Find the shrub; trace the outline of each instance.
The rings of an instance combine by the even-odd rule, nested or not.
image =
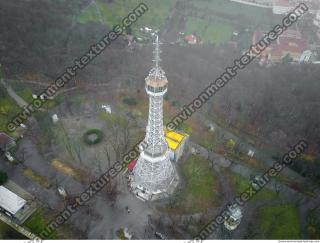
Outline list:
[[[102,141],[103,135],[102,131],[98,129],[91,129],[87,131],[83,136],[84,142],[89,145],[92,145],[100,143]],[[91,139],[90,136],[92,135],[96,135],[96,138],[95,139]]]
[[[124,98],[123,99],[123,103],[124,103],[131,106],[137,105],[137,102],[135,98],[130,97],[126,97]]]
[[[0,171],[0,185],[2,185],[7,182],[8,178],[8,176],[6,172]]]

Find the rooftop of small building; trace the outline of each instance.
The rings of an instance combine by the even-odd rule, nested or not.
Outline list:
[[[3,186],[0,186],[0,207],[1,207],[7,211],[14,215],[15,214],[26,204],[26,202],[25,200]]]
[[[176,150],[187,137],[189,137],[189,135],[185,133],[173,130],[170,130],[166,129],[165,132],[166,142],[167,140],[170,149],[175,150]]]

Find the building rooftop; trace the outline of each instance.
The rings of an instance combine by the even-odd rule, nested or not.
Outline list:
[[[185,41],[186,41],[190,44],[197,44],[198,40],[196,36],[193,34],[189,34],[191,35],[187,35],[184,37]]]
[[[165,130],[165,134],[166,140],[170,149],[172,150],[176,150],[184,140],[185,138],[189,136],[189,135],[175,131],[173,131]]]
[[[7,211],[14,215],[26,204],[26,202],[25,200],[9,190],[3,186],[0,186],[0,207],[1,207]]]
[[[295,57],[303,54],[303,52],[309,49],[309,48],[307,40],[303,39],[300,32],[296,30],[291,30],[291,29],[286,31],[264,51],[264,55],[270,54],[272,60],[273,59],[280,59],[284,57],[285,55],[289,54]],[[258,30],[254,32],[253,38],[253,42],[254,44],[258,42],[259,40],[263,38],[264,34],[262,31]]]

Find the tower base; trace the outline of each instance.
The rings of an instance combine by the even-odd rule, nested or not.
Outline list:
[[[173,194],[175,190],[178,185],[180,180],[178,175],[175,170],[174,176],[175,174],[175,176],[171,182],[165,190],[150,191],[143,187],[134,183],[131,183],[131,190],[134,195],[138,198],[143,201],[152,201],[161,199],[169,197]],[[133,181],[131,177],[129,181]]]

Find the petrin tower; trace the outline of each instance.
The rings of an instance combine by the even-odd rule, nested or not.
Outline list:
[[[154,65],[146,79],[145,89],[149,97],[149,114],[148,123],[146,129],[146,136],[143,143],[145,144],[145,149],[141,148],[141,153],[133,172],[131,187],[138,198],[145,200],[153,200],[165,197],[166,196],[173,192],[179,181],[179,179],[174,166],[170,160],[169,150],[167,142],[165,138],[163,123],[163,97],[167,91],[168,83],[165,73],[162,69],[159,64],[161,60],[160,55],[161,51],[159,46],[160,44],[158,35],[154,44],[155,48],[153,52],[154,54]]]

